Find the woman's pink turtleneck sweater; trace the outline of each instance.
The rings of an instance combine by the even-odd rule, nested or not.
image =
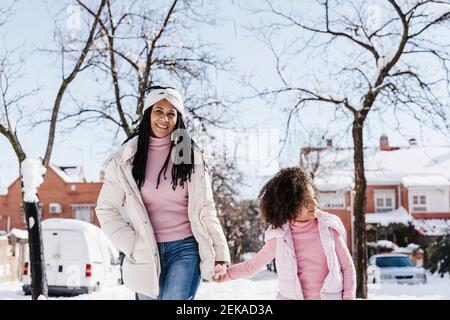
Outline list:
[[[164,173],[161,174],[160,183],[156,189],[158,175],[165,161],[170,150],[171,142],[170,135],[164,138],[157,138],[151,137],[149,147],[146,169],[145,182],[140,191],[143,201],[148,213],[154,232],[157,242],[166,242],[178,240],[192,236],[192,232],[190,222],[188,218],[188,200],[187,183],[184,184],[184,188],[178,185],[174,191],[172,188],[172,171],[173,163],[170,159],[166,172],[166,179],[164,179]]]

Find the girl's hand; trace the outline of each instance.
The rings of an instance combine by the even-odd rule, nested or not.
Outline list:
[[[214,273],[213,279],[215,282],[220,283],[224,281],[225,276],[227,272],[227,266],[224,264],[216,264],[214,269],[215,275]]]

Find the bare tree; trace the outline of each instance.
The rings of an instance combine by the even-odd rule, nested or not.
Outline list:
[[[225,201],[221,198],[217,198],[216,202],[219,214],[219,218],[221,221],[229,244],[231,260],[232,263],[237,263],[241,262],[244,253],[252,252],[256,252],[260,250],[264,243],[263,238],[264,231],[266,226],[262,218],[255,200],[231,201]]]
[[[362,1],[331,1],[323,0],[312,3],[302,3],[303,8],[297,3],[288,5],[265,0],[264,7],[252,10],[262,21],[251,28],[259,38],[265,42],[275,57],[275,65],[280,85],[275,89],[258,89],[258,97],[289,95],[293,103],[289,116],[306,107],[328,105],[351,121],[351,129],[354,148],[354,167],[355,191],[354,216],[357,281],[357,298],[367,298],[367,253],[365,228],[366,188],[363,151],[363,130],[370,111],[391,112],[395,114],[408,114],[421,122],[448,133],[449,125],[448,95],[449,89],[449,51],[448,24],[450,17],[450,5],[449,1],[419,0],[386,0],[383,4],[370,5]],[[288,35],[295,35],[288,42]]]
[[[209,25],[215,23],[208,15],[200,13],[203,1],[189,0],[173,0],[168,7],[159,7],[144,1],[133,1],[126,7],[120,2],[108,0],[106,6],[106,13],[100,21],[100,30],[96,37],[89,63],[94,66],[94,77],[111,84],[99,96],[95,106],[87,107],[85,103],[79,103],[77,111],[63,114],[63,119],[74,119],[76,123],[96,123],[100,120],[106,120],[129,136],[142,116],[143,101],[147,88],[152,85],[166,84],[180,88],[185,97],[185,104],[190,114],[206,127],[210,122],[218,126],[226,123],[223,113],[230,108],[230,101],[221,97],[208,85],[212,73],[231,70],[231,60],[214,54],[214,45],[201,39],[196,40],[192,31],[200,25]],[[84,10],[93,16],[94,12],[81,2],[77,1]]]
[[[14,57],[18,54],[17,50],[5,52],[0,61],[0,84],[1,104],[0,115],[2,120],[0,123],[0,133],[6,137],[14,151],[21,169],[23,162],[27,157],[19,138],[15,129],[15,122],[12,116],[15,115],[20,116],[22,112],[21,102],[30,95],[37,94],[37,90],[32,90],[25,93],[14,87],[15,82],[24,76],[21,72],[21,65],[17,62],[13,62]],[[29,236],[28,240],[29,245],[31,268],[31,283],[30,290],[32,295],[32,299],[36,300],[41,295],[47,297],[48,293],[42,239],[41,226],[39,216],[39,203],[22,200]],[[43,164],[46,169],[49,165],[50,159],[53,147],[56,130],[57,119],[65,92],[80,71],[90,47],[91,47],[98,24],[99,18],[107,0],[102,0],[96,12],[94,21],[92,22],[89,33],[83,47],[80,51],[77,60],[75,64],[68,74],[63,73],[61,83],[56,96],[51,116],[47,147],[43,160]],[[24,177],[21,175],[22,187]]]

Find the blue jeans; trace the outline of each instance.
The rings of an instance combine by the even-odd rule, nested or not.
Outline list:
[[[193,300],[197,291],[201,280],[200,267],[200,260],[198,244],[193,236],[183,239],[174,241],[158,243],[159,254],[160,258],[161,270],[159,281],[159,297],[150,297],[140,293],[136,293],[136,300]]]

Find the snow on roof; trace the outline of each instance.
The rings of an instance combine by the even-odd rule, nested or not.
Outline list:
[[[83,180],[84,179],[84,175],[82,166],[60,166],[58,167],[62,170],[71,177],[72,177],[75,179]]]
[[[413,243],[411,243],[406,246],[407,247],[398,247],[394,249],[394,252],[399,253],[412,253],[416,251],[423,252],[419,245]]]
[[[28,232],[27,230],[17,229],[12,229],[10,233],[7,235],[8,237],[13,236],[20,239],[28,239]]]
[[[8,194],[8,189],[4,187],[0,186],[0,196],[4,196]]]
[[[418,244],[410,243],[405,247],[400,247],[396,244],[388,240],[379,240],[376,242],[369,242],[366,244],[370,247],[374,247],[377,248],[379,247],[392,249],[392,253],[412,253],[417,251],[422,252],[420,251],[424,252],[423,251]]]
[[[51,164],[50,166],[56,174],[61,177],[64,181],[68,183],[85,182],[83,171],[81,166],[59,166],[53,165]]]
[[[5,113],[0,119],[0,125],[1,125],[7,130],[11,132],[15,132],[16,130],[16,122],[10,117],[12,116],[7,117]]]
[[[413,220],[412,216],[407,212],[405,208],[401,206],[397,209],[392,211],[380,213],[367,213],[365,216],[365,220],[366,224],[379,224],[382,226],[387,226],[393,223],[398,223],[406,225]]]
[[[381,170],[366,170],[365,176],[368,183],[375,185],[380,184],[385,185],[398,184],[400,183],[402,178],[402,174],[400,173],[389,172],[385,172]]]
[[[373,147],[364,149],[366,177],[368,183],[372,184],[387,183],[401,184],[404,177],[410,176],[409,180],[415,176],[429,175],[416,182],[427,183],[433,187],[435,182],[442,186],[444,178],[449,186],[450,174],[450,146],[413,146],[390,151],[383,151],[378,148]],[[319,163],[319,167],[314,174],[321,177],[338,173],[342,175],[354,176],[354,165],[353,160],[354,150],[350,148],[341,149],[337,148],[328,148],[320,151],[312,151],[307,155],[302,157],[306,167],[312,167],[315,163]]]
[[[394,243],[388,240],[379,240],[376,242],[368,242],[367,245],[371,247],[378,247],[391,248],[393,249],[397,247],[398,246]]]
[[[343,175],[344,174],[334,174],[332,175],[328,175],[317,177],[315,177],[314,182],[317,187],[320,191],[328,191],[341,190],[351,188],[353,181],[352,177],[347,174]]]
[[[415,219],[412,223],[415,229],[424,235],[429,236],[440,236],[450,234],[450,219]]]
[[[449,180],[444,176],[443,175],[429,174],[428,175],[424,174],[422,175],[409,175],[405,176],[402,178],[402,182],[405,187],[448,187],[450,184]]]

